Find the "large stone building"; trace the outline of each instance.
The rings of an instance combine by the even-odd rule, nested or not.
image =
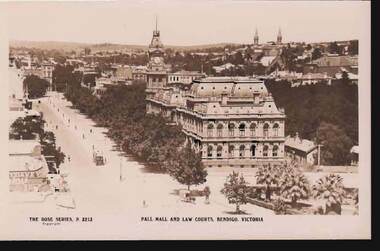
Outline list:
[[[271,163],[278,163],[284,161],[285,152],[284,147],[285,137],[284,133],[285,123],[285,117],[284,110],[277,107],[271,95],[268,91],[263,81],[252,77],[209,77],[192,79],[192,83],[175,84],[176,79],[170,79],[171,84],[166,77],[163,56],[163,46],[159,39],[159,33],[156,29],[153,33],[153,38],[149,48],[149,60],[147,75],[148,80],[147,89],[147,113],[156,114],[166,117],[173,122],[181,125],[188,141],[197,152],[201,152],[203,162],[208,167],[221,167],[225,166],[232,167],[253,167]],[[171,77],[177,77],[172,73]]]

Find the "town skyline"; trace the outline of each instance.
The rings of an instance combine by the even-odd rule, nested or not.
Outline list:
[[[155,28],[155,17],[158,16],[158,28],[162,35],[163,43],[170,46],[193,46],[224,43],[251,44],[257,28],[260,43],[275,41],[280,27],[284,43],[293,42],[299,42],[314,43],[321,42],[355,40],[360,37],[361,29],[361,11],[366,9],[359,2],[345,3],[343,12],[341,3],[301,2],[286,3],[290,10],[284,13],[281,1],[274,6],[267,2],[220,1],[216,3],[212,1],[187,3],[182,1],[175,1],[169,5],[167,1],[159,1],[160,5],[150,1],[143,2],[133,1],[127,3],[115,2],[102,4],[102,12],[97,11],[100,7],[99,3],[32,3],[40,8],[40,12],[30,12],[29,3],[10,3],[6,5],[8,21],[12,22],[12,29],[8,31],[10,41],[33,41],[66,42],[96,44],[104,43],[130,45],[147,45],[150,41],[151,33]],[[217,10],[220,15],[213,15],[213,19],[209,19],[209,12]],[[336,11],[341,11],[339,20],[334,19]],[[28,20],[28,22],[13,22],[13,20]],[[268,12],[272,17],[268,21]]]

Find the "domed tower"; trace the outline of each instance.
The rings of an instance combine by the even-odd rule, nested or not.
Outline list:
[[[254,45],[258,45],[259,43],[259,38],[257,28],[255,29],[254,40]]]
[[[277,39],[277,44],[281,44],[282,42],[282,38],[281,29],[280,27],[278,32]]]

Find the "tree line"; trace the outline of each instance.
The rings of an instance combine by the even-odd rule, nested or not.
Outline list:
[[[194,152],[188,144],[180,126],[176,125],[169,125],[167,120],[161,116],[156,115],[146,114],[145,91],[145,82],[134,81],[132,85],[124,85],[110,86],[100,98],[95,97],[88,88],[81,87],[79,80],[72,76],[66,77],[71,79],[64,92],[65,97],[72,102],[73,106],[81,112],[87,115],[99,126],[108,128],[108,136],[112,138],[120,149],[135,156],[139,160],[144,162],[150,167],[152,171],[167,172],[180,183],[188,186],[201,184],[206,182],[207,173],[202,163],[200,154]]]
[[[358,144],[358,86],[349,84],[347,79],[342,79],[334,82],[331,86],[324,84],[311,85],[292,88],[290,82],[284,81],[279,82],[271,81],[267,81],[266,85],[268,89],[272,94],[277,106],[285,108],[286,120],[285,135],[294,135],[298,132],[300,136],[305,139],[313,140],[319,144],[322,144],[321,161],[322,165],[345,165],[350,163],[350,150],[352,146]]]

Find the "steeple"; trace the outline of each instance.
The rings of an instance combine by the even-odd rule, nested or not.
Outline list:
[[[256,26],[254,37],[254,45],[258,45],[259,43],[259,39],[257,27]]]
[[[156,23],[156,29],[155,27],[156,33],[158,31],[157,27],[158,23],[157,18],[157,14],[156,16],[156,20],[155,25]]]
[[[155,37],[159,37],[160,35],[160,33],[158,29],[158,18],[156,14],[155,19],[155,30],[153,32],[153,36]]]
[[[281,44],[282,42],[282,38],[281,29],[280,27],[278,32],[277,39],[277,44]]]

